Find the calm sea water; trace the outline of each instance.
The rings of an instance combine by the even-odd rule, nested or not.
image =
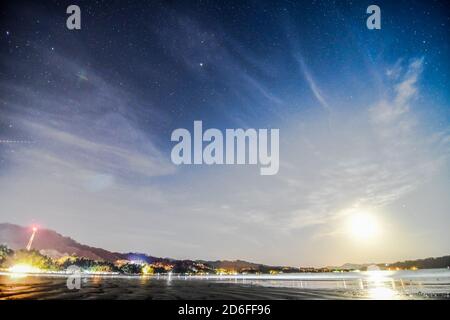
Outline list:
[[[109,276],[83,276],[80,290],[68,290],[67,285],[67,276],[32,275],[19,277],[4,274],[0,276],[0,299],[450,299],[450,269],[430,269],[413,271],[379,271],[335,273],[309,273],[270,275],[205,276],[195,276],[187,277],[179,275],[143,277]]]

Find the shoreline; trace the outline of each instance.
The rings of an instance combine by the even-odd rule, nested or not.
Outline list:
[[[211,274],[207,275],[201,274],[178,274],[172,273],[150,274],[128,274],[104,272],[83,272],[79,273],[81,277],[86,278],[100,277],[103,278],[118,278],[129,279],[133,278],[137,279],[146,278],[167,279],[167,278],[184,280],[188,279],[211,280],[245,280],[306,281],[329,281],[369,279],[386,280],[410,280],[440,278],[448,278],[450,282],[450,270],[445,268],[429,269],[412,270],[390,271],[386,270],[370,271],[325,272],[321,273],[312,272],[298,273],[272,274]],[[36,272],[22,272],[0,271],[0,276],[19,277],[68,277],[74,274],[73,272],[60,271]]]

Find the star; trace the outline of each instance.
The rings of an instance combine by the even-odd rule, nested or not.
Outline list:
[[[200,67],[203,67],[204,65],[201,61],[199,64]]]

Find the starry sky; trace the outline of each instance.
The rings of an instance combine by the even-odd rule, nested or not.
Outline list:
[[[313,266],[360,262],[384,262],[449,254],[450,197],[450,142],[449,37],[450,15],[447,1],[302,1],[11,1],[0,6],[0,221],[28,225],[35,223],[67,235],[83,243],[115,251],[139,251],[158,256],[198,259],[242,259],[271,264]],[[276,176],[260,176],[257,166],[175,166],[170,159],[170,133],[177,128],[192,128],[194,120],[202,120],[204,128],[280,128],[280,170]],[[363,243],[348,236],[344,223],[354,211],[368,211],[378,219],[382,232],[375,241]],[[66,29],[66,7],[72,3],[81,7],[81,30]],[[367,7],[373,3],[381,7],[381,30],[366,29]]]

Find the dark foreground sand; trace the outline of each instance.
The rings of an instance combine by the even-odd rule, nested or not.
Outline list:
[[[268,287],[242,283],[225,282],[202,280],[194,280],[172,279],[172,280],[152,278],[102,278],[98,277],[86,279],[82,282],[80,290],[69,290],[66,285],[66,277],[36,277],[32,276],[18,279],[7,276],[0,276],[0,299],[151,299],[234,299],[239,300],[246,299],[250,300],[255,299],[359,299],[372,298],[365,293],[353,290],[288,288],[278,287]],[[430,298],[420,295],[399,295],[394,298],[404,298],[411,299]]]
[[[335,293],[313,290],[302,291],[294,288],[273,288],[248,285],[201,280],[173,280],[169,282],[165,279],[144,279],[126,278],[120,279],[116,278],[102,279],[91,278],[85,283],[81,282],[81,290],[69,290],[66,285],[66,278],[58,278],[29,277],[22,279],[10,279],[4,276],[0,276],[0,299],[337,299],[346,297]]]

